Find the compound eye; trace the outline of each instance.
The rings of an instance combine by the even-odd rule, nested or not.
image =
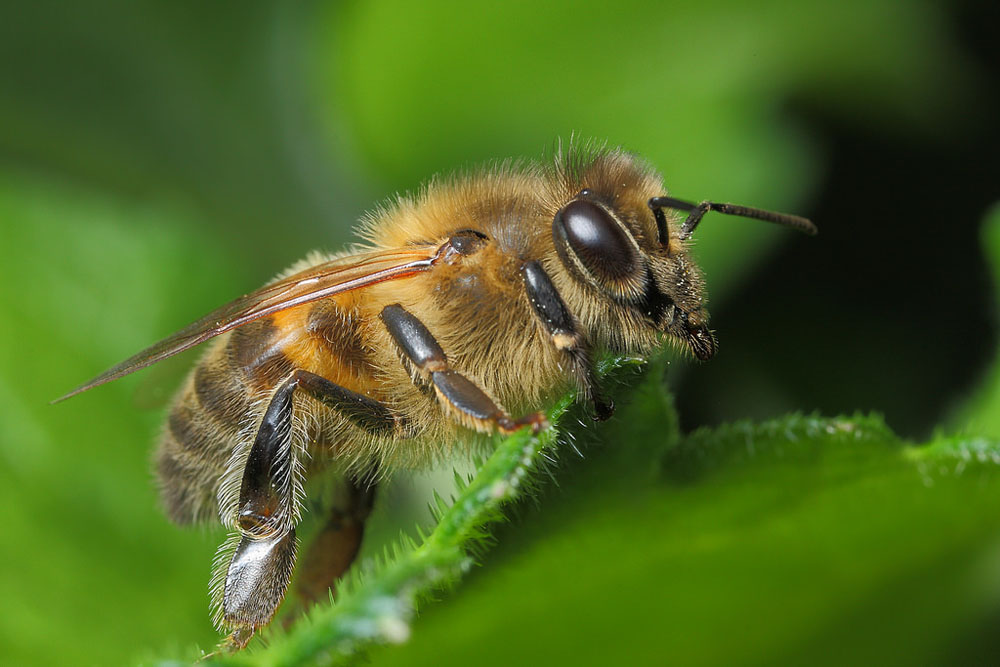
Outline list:
[[[567,204],[555,214],[553,225],[553,233],[558,246],[565,244],[589,275],[603,286],[618,292],[630,292],[628,285],[644,275],[642,260],[635,242],[624,228],[617,223],[608,211],[594,202],[578,199]]]

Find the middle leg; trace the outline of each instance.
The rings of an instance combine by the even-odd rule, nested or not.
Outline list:
[[[502,432],[510,433],[527,425],[536,433],[547,425],[542,413],[533,413],[517,419],[511,418],[492,398],[462,374],[450,368],[446,355],[434,337],[421,321],[398,304],[385,306],[380,317],[405,358],[413,365],[415,381],[429,383],[442,405],[463,424],[478,431],[488,431],[495,427]]]
[[[374,475],[369,474],[360,479],[354,478],[348,479],[346,489],[330,508],[326,522],[311,543],[296,581],[300,604],[304,606],[326,600],[331,591],[335,591],[335,583],[348,569],[357,556],[363,536],[365,523],[372,510],[376,492],[376,483],[373,479]]]

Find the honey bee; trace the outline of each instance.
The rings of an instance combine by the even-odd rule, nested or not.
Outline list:
[[[218,517],[231,532],[216,561],[213,590],[214,620],[230,646],[239,648],[272,619],[289,586],[298,548],[296,529],[302,513],[305,481],[329,468],[348,480],[346,497],[335,504],[305,557],[296,585],[304,601],[323,599],[355,558],[378,481],[389,469],[417,467],[441,459],[472,434],[545,428],[542,406],[572,389],[602,420],[614,409],[596,383],[593,360],[601,352],[648,356],[666,341],[704,361],[716,354],[716,339],[709,328],[703,279],[690,253],[689,238],[707,211],[771,221],[814,234],[815,226],[802,217],[713,202],[692,204],[666,196],[661,177],[639,157],[618,148],[574,146],[556,152],[551,164],[506,163],[447,180],[433,181],[415,196],[405,196],[365,217],[360,228],[364,243],[340,255],[311,255],[265,286],[230,303],[73,390],[63,399],[116,379],[210,339],[215,339],[174,398],[155,459],[165,510],[180,525]]]

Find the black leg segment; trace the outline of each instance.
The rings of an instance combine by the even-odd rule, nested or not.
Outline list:
[[[580,333],[573,317],[546,272],[538,261],[529,261],[524,264],[521,269],[527,294],[536,314],[542,322],[554,345],[569,357],[585,397],[593,402],[596,420],[604,420],[612,415],[614,407],[612,403],[601,398],[589,357],[589,349],[584,336]]]
[[[381,312],[381,318],[396,343],[409,360],[419,369],[429,371],[441,370],[447,367],[447,360],[443,350],[428,329],[415,317],[398,304],[393,304],[385,307]]]
[[[296,558],[295,520],[298,514],[294,492],[296,468],[292,429],[295,390],[301,390],[373,433],[388,434],[395,428],[396,421],[386,406],[335,384],[315,374],[299,369],[287,378],[273,393],[247,457],[242,473],[236,521],[238,544],[228,563],[222,590],[221,619],[232,631],[228,641],[237,646],[245,645],[257,629],[268,624],[285,596]],[[342,563],[345,570],[357,550],[361,533],[358,527],[355,539],[347,546],[351,556]],[[367,511],[371,506],[362,493],[357,500]]]
[[[494,423],[503,432],[513,432],[525,425],[531,425],[536,432],[545,424],[540,415],[533,414],[518,420],[511,419],[496,403],[472,382],[457,372],[452,370],[434,371],[431,376],[437,394],[462,415],[466,416],[475,423]]]
[[[386,435],[392,432],[396,423],[391,413],[383,404],[331,382],[320,376],[300,369],[279,386],[273,396],[260,425],[244,469],[240,492],[238,523],[242,534],[258,538],[272,536],[290,527],[292,468],[291,433],[294,390],[300,389],[372,433]]]
[[[396,426],[396,419],[384,404],[340,386],[318,375],[300,369],[296,374],[299,388],[321,402],[349,419],[358,426],[376,435],[390,435]]]
[[[479,431],[489,431],[493,426],[504,432],[512,432],[528,424],[536,432],[546,425],[544,416],[539,413],[534,413],[518,419],[513,419],[485,392],[462,374],[450,368],[444,351],[424,324],[398,304],[385,306],[381,313],[381,319],[406,359],[415,366],[418,383],[421,379],[432,386],[439,401],[464,425]]]
[[[296,384],[294,377],[286,381],[276,390],[264,415],[246,462],[240,488],[238,525],[244,536],[255,538],[273,537],[280,532],[287,532],[290,516],[292,469],[291,434],[293,401],[292,397]]]
[[[582,337],[577,333],[574,319],[546,273],[538,261],[528,261],[521,267],[526,290],[534,310],[542,321],[557,347],[564,349],[578,346]]]

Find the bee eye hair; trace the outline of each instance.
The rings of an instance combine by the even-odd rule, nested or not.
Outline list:
[[[582,199],[575,199],[559,210],[553,219],[553,232],[557,247],[564,252],[568,248],[578,268],[601,285],[629,282],[642,271],[642,261],[635,241],[604,207],[594,202]]]

